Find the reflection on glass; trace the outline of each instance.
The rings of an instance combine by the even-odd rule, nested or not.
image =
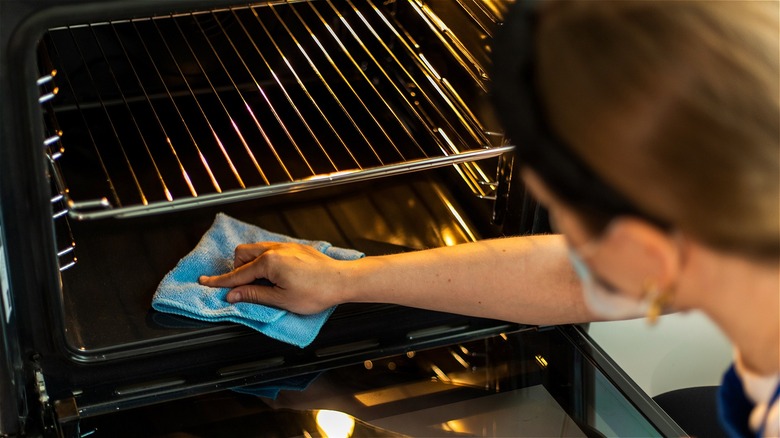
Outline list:
[[[504,333],[492,337],[391,356],[370,359],[370,367],[364,361],[348,367],[324,372],[307,390],[308,394],[325,394],[325,399],[289,393],[274,402],[272,408],[326,408],[344,412],[355,418],[354,435],[359,437],[363,421],[386,432],[390,431],[405,436],[446,437],[451,436],[514,437],[661,436],[682,434],[673,428],[661,429],[641,406],[641,397],[628,398],[624,388],[617,386],[621,377],[607,374],[597,363],[594,352],[585,350],[587,338],[575,327],[552,327]],[[345,436],[344,428],[322,436]],[[317,416],[318,426],[324,421]]]
[[[328,410],[319,410],[316,414],[316,423],[323,437],[330,438],[346,438],[351,437],[355,427],[355,422],[354,418],[341,412]]]

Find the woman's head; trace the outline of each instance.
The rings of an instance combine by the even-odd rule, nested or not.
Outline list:
[[[619,0],[595,2],[552,1],[539,8],[536,25],[536,86],[551,130],[604,182],[626,197],[637,209],[714,248],[777,259],[780,254],[780,87],[777,2],[712,2],[694,1],[656,2]],[[578,209],[586,221],[591,213]]]
[[[517,147],[529,187],[559,220],[560,229],[602,282],[637,297],[650,289],[700,289],[703,269],[701,253],[711,261],[721,257],[743,261],[768,260],[775,270],[780,254],[780,83],[778,2],[636,1],[576,1],[554,0],[517,8],[508,18],[495,50],[496,103],[508,133]],[[681,296],[675,307],[686,308],[701,304],[702,295]],[[687,275],[694,266],[699,274]]]

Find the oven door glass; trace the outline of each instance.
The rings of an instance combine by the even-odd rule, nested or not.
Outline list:
[[[149,433],[149,430],[133,430],[138,425],[149,426],[150,422],[136,420],[153,416],[167,419],[154,423],[161,434],[186,433],[202,436],[229,434],[233,436],[511,436],[680,436],[686,434],[623,374],[589,339],[582,328],[567,326],[525,330],[437,348],[370,360],[326,371],[214,394],[81,422],[81,434],[96,430],[106,433]],[[334,435],[331,428],[340,428],[340,433]]]

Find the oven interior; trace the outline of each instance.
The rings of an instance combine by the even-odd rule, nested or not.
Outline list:
[[[147,305],[159,279],[198,241],[216,211],[224,210],[271,230],[305,238],[326,239],[339,246],[357,247],[366,240],[412,248],[451,245],[496,234],[483,207],[472,215],[458,201],[464,192],[488,205],[496,190],[497,157],[509,150],[496,127],[486,101],[489,39],[500,17],[486,7],[493,2],[326,1],[278,2],[57,27],[49,31],[41,42],[39,54],[47,136],[63,284],[62,303],[67,345],[81,361],[102,360],[150,346],[171,346],[231,329],[179,327],[164,316],[150,313]],[[410,172],[444,167],[461,177],[453,184],[436,172],[407,176]]]
[[[495,126],[486,101],[490,27],[499,19],[480,2],[434,2],[440,12],[421,2],[328,1],[281,2],[58,27],[48,31],[40,46],[45,115],[62,276],[62,305],[67,345],[81,361],[100,360],[131,353],[150,345],[161,348],[230,329],[179,327],[167,317],[149,313],[148,303],[159,279],[196,243],[217,211],[226,211],[271,230],[354,248],[370,240],[413,249],[461,243],[497,234],[484,208],[464,207],[459,200],[465,193],[488,206],[496,191],[497,156],[509,150]],[[445,167],[460,177],[457,181],[439,172],[408,176],[413,171]]]
[[[511,1],[473,0],[332,0],[284,1],[194,8],[176,7],[144,13],[128,8],[118,15],[79,21],[72,16],[59,16],[41,38],[37,51],[38,81],[55,235],[60,287],[47,298],[56,353],[35,356],[60,419],[88,417],[111,411],[358,361],[375,355],[497,333],[512,326],[506,323],[383,305],[340,305],[311,347],[299,351],[232,324],[208,324],[152,311],[150,301],[160,280],[198,241],[218,212],[294,237],[325,240],[372,255],[457,244],[514,232],[543,231],[545,217],[524,194],[512,171],[512,149],[497,125],[489,101],[490,43]]]

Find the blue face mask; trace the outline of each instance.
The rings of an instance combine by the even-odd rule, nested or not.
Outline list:
[[[629,297],[623,293],[609,288],[597,280],[581,256],[574,249],[569,248],[568,254],[572,265],[582,284],[584,301],[588,308],[595,316],[606,319],[623,319],[641,317],[647,314],[650,304],[648,300],[637,300]]]

